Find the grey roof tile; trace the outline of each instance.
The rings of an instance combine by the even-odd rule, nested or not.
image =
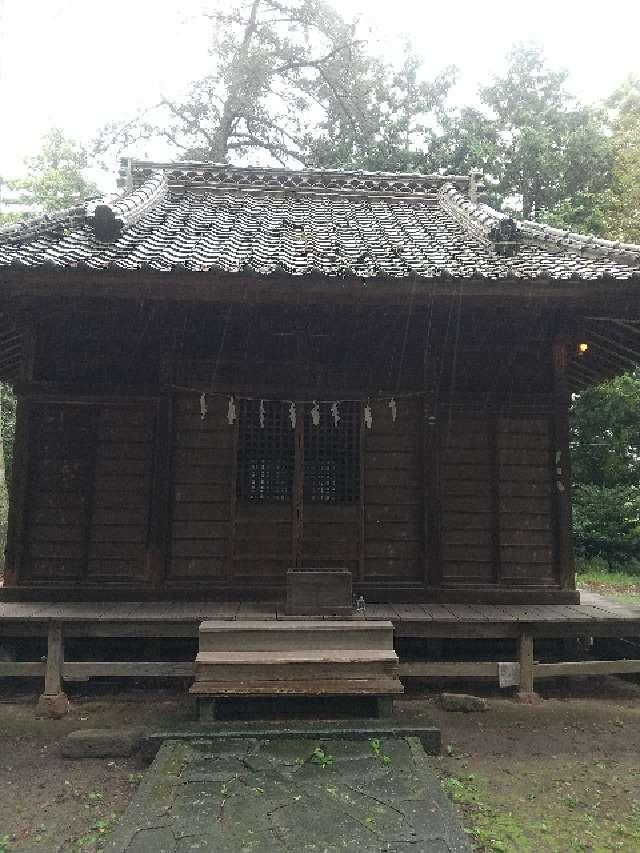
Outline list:
[[[9,266],[138,270],[145,269],[168,272],[177,267],[193,271],[252,272],[261,276],[280,271],[300,277],[307,274],[436,278],[444,276],[463,278],[627,279],[640,272],[640,246],[589,238],[530,222],[515,222],[491,208],[471,201],[463,192],[465,178],[456,177],[449,183],[441,176],[240,168],[194,164],[167,164],[160,170],[152,164],[133,162],[128,171],[129,193],[115,200],[90,201],[83,207],[0,230],[0,267]]]

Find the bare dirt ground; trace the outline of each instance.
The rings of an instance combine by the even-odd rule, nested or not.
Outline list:
[[[444,754],[433,761],[479,850],[547,853],[640,851],[640,685],[627,679],[595,679],[548,682],[540,705],[520,705],[495,688],[477,686],[473,692],[488,696],[490,710],[480,714],[451,714],[440,709],[434,701],[437,691],[415,682],[397,707],[398,718],[418,718],[437,721],[443,730]],[[35,720],[36,689],[6,696],[0,705],[0,853],[91,853],[102,848],[114,823],[131,798],[144,767],[139,760],[64,760],[59,752],[63,736],[73,729],[141,725],[164,729],[192,722],[194,710],[181,685],[168,689],[124,689],[121,684],[108,688],[84,688],[73,696],[72,713],[62,721]],[[469,683],[445,688],[468,690]]]

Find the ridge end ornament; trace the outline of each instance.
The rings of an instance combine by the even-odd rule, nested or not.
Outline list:
[[[334,427],[337,427],[341,418],[339,410],[339,401],[334,401],[331,406],[331,413],[334,423]]]
[[[297,416],[296,405],[295,401],[291,401],[289,405],[289,416],[291,424],[292,429],[296,429]]]
[[[206,401],[206,395],[204,391],[200,396],[200,417],[203,421],[208,413],[208,409]]]

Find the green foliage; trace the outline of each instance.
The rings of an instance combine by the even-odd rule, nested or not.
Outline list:
[[[383,766],[387,767],[391,764],[391,760],[390,756],[382,752],[382,746],[381,742],[379,738],[370,738],[369,741],[372,751],[375,757],[380,760]]]
[[[450,139],[445,142],[451,162],[442,161],[442,165],[453,164],[468,171],[474,157],[493,179],[493,191],[506,208],[529,219],[549,218],[564,226],[602,229],[598,208],[600,195],[611,185],[612,152],[610,140],[605,130],[606,115],[604,111],[580,105],[564,88],[568,72],[548,69],[540,47],[520,44],[509,53],[507,72],[479,90],[483,111],[463,110],[448,128]]]
[[[621,586],[626,587],[637,584],[640,577],[640,556],[621,562],[611,561],[599,555],[588,557],[579,555],[576,560],[577,573],[581,582],[588,583],[602,583],[616,587]]]
[[[636,371],[618,377],[602,385],[588,389],[575,398],[572,409],[571,424],[574,529],[578,554],[586,556],[599,555],[612,564],[622,564],[640,553],[640,416],[640,374]]]
[[[606,218],[607,231],[613,238],[640,242],[640,77],[629,77],[608,99],[607,104],[613,115],[613,137],[612,144],[614,155],[613,173],[615,184],[609,202]]]
[[[608,382],[586,390],[576,397],[572,405],[571,427],[572,463],[574,482],[578,484],[589,484],[611,488],[621,485],[632,486],[640,484],[640,371],[619,376]]]
[[[610,488],[591,485],[580,484],[574,487],[573,501],[574,529],[578,551],[587,555],[599,555],[615,562],[623,562],[628,558],[640,553],[640,487],[621,486]]]
[[[326,752],[322,747],[316,747],[313,751],[311,757],[311,762],[318,765],[324,769],[325,768],[333,763],[333,757]]]
[[[16,399],[11,386],[9,384],[0,382],[0,433],[2,441],[4,460],[4,468],[7,487],[10,491],[13,467],[13,453],[15,434],[16,412]]]
[[[12,191],[9,197],[4,197],[2,203],[6,206],[15,206],[18,210],[18,218],[24,210],[31,214],[37,214],[53,212],[77,205],[86,198],[97,194],[97,187],[83,177],[83,170],[88,166],[87,153],[82,147],[65,136],[61,129],[53,129],[44,136],[39,154],[25,160],[26,177],[5,182],[6,186]]]
[[[409,159],[407,151],[428,132],[430,118],[439,111],[453,78],[450,70],[431,83],[420,79],[420,64],[409,48],[399,69],[369,55],[357,23],[345,20],[324,0],[257,0],[244,4],[237,2],[219,6],[207,15],[211,28],[210,73],[197,82],[179,99],[164,97],[132,120],[114,122],[102,129],[95,146],[100,154],[115,146],[122,150],[145,138],[164,137],[184,158],[222,162],[258,151],[282,163],[293,162],[325,166],[382,165],[386,168],[403,168]]]

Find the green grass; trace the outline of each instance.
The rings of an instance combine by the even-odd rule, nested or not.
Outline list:
[[[638,574],[638,562],[629,563],[629,571],[616,567],[609,567],[605,561],[599,558],[593,558],[589,560],[579,560],[577,564],[577,574],[576,578],[578,587],[594,591],[623,602],[640,603],[640,574]]]
[[[610,853],[617,850],[636,851],[640,849],[640,814],[634,807],[630,814],[616,815],[607,810],[598,802],[589,801],[576,790],[556,798],[543,786],[541,791],[531,790],[523,797],[514,796],[510,802],[492,803],[493,792],[489,780],[469,775],[461,778],[449,777],[442,780],[442,787],[462,812],[463,823],[472,840],[474,849],[488,853],[560,853]]]

